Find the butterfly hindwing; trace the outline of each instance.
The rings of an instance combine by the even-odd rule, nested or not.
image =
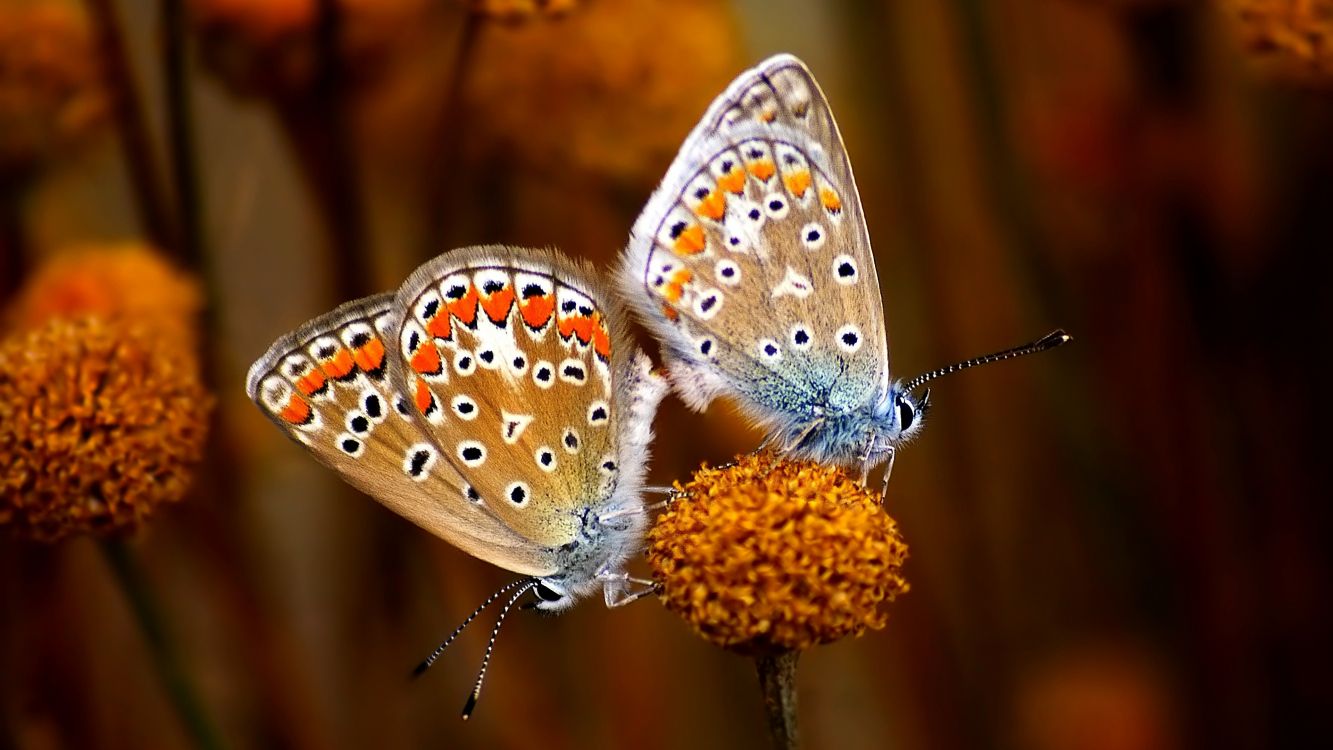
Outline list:
[[[663,343],[676,387],[691,405],[702,409],[716,394],[737,393],[751,414],[769,425],[807,417],[819,409],[851,409],[864,406],[887,390],[887,349],[878,284],[861,205],[841,138],[823,94],[803,64],[783,54],[740,76],[713,104],[688,139],[636,225],[621,270],[622,287]]]
[[[394,295],[383,294],[348,303],[279,339],[250,369],[246,392],[274,422],[352,485],[427,530],[474,556],[525,574],[546,575],[556,571],[556,561],[550,551],[532,545],[481,504],[468,501],[468,483],[439,452],[402,389],[393,384],[401,377],[391,352]]]
[[[663,388],[647,371],[646,360],[624,333],[627,318],[612,296],[601,288],[592,269],[550,252],[491,246],[452,251],[419,268],[400,290],[395,307],[403,312],[395,345],[404,364],[401,381],[431,440],[479,495],[481,503],[524,538],[554,548],[572,542],[585,521],[583,513],[600,508],[619,487],[622,496],[641,480],[642,460],[626,460],[646,451],[651,419]]]

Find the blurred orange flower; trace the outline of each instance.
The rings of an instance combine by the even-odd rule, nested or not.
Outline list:
[[[61,252],[36,270],[7,311],[6,324],[19,329],[35,328],[56,317],[72,318],[95,314],[107,319],[131,320],[188,348],[192,348],[196,340],[196,317],[204,304],[199,282],[188,274],[176,268],[158,253],[143,244],[128,242],[119,244],[82,246]]]
[[[76,320],[56,319],[26,334],[14,336],[0,344],[0,454],[6,457],[0,469],[0,524],[15,535],[51,542],[79,532],[102,533],[133,528],[162,504],[179,501],[187,491],[194,468],[202,456],[212,401],[200,382],[198,368],[190,354],[133,321],[88,317]]]
[[[719,0],[681,0],[667,4],[650,0],[603,0],[551,23],[489,24],[479,29],[471,64],[464,78],[464,109],[474,126],[464,128],[469,153],[502,164],[518,163],[550,174],[572,169],[636,185],[655,183],[709,102],[739,68],[742,39],[730,4]]]
[[[47,159],[86,140],[108,121],[109,97],[100,73],[100,60],[85,12],[79,4],[46,1],[42,2],[6,2],[0,5],[0,176],[22,174]]]
[[[649,534],[648,556],[666,607],[681,616],[707,641],[746,654],[806,648],[884,627],[888,618],[882,606],[910,589],[900,572],[908,552],[893,520],[883,510],[878,499],[838,469],[752,453],[723,468],[702,468],[678,491],[682,493],[658,519]]]

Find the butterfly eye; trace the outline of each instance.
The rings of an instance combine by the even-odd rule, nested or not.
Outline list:
[[[916,418],[916,410],[910,401],[904,396],[899,396],[897,403],[899,422],[899,430],[905,432],[911,428]]]
[[[533,590],[538,598],[545,602],[553,602],[561,600],[564,596],[563,594],[550,587],[543,582],[538,582]]]

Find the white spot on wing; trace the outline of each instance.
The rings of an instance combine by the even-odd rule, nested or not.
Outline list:
[[[809,278],[799,273],[793,268],[788,266],[783,280],[772,289],[772,297],[776,299],[783,296],[790,295],[800,299],[804,299],[813,293],[813,284]]]
[[[502,411],[501,430],[501,436],[504,442],[511,445],[515,444],[528,426],[534,419],[534,415],[514,414],[507,411]]]

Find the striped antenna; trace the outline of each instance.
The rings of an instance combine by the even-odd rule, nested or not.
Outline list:
[[[1057,329],[1038,340],[1024,345],[987,355],[974,358],[919,375],[906,383],[902,388],[902,392],[910,392],[924,384],[939,377],[977,366],[1010,359],[1048,350],[1069,342],[1073,338],[1061,329]]]
[[[413,670],[412,678],[418,677],[431,667],[446,649],[478,615],[504,594],[516,587],[524,584],[535,585],[536,579],[529,578],[516,580],[506,585],[491,595],[469,616],[427,657]]]
[[[517,600],[540,583],[538,579],[528,579],[524,585],[506,602],[492,631],[477,678],[473,689],[462,711],[462,719],[466,721],[472,714],[476,706],[491,656],[502,625],[507,615]]]

